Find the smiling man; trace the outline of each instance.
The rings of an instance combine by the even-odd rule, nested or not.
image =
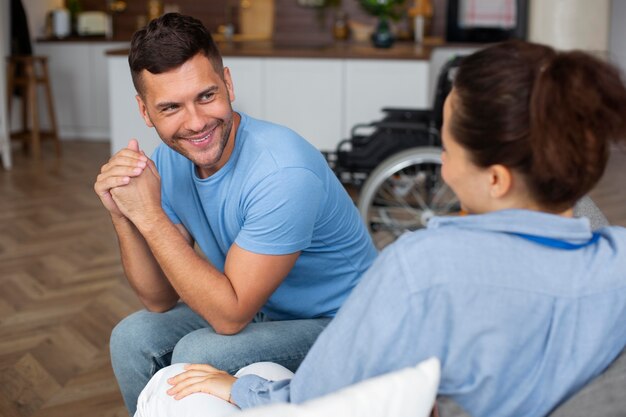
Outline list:
[[[294,131],[232,111],[235,96],[232,77],[208,31],[198,20],[178,14],[166,14],[133,35],[129,60],[141,115],[148,126],[155,128],[163,142],[150,159],[140,151],[136,139],[105,163],[93,187],[110,214],[119,240],[123,265],[129,282],[146,308],[127,317],[115,328],[111,337],[111,361],[129,412],[134,414],[138,395],[153,374],[163,367],[176,362],[207,363],[233,373],[251,362],[273,361],[295,370],[323,328],[335,314],[377,254],[354,205],[320,153]]]

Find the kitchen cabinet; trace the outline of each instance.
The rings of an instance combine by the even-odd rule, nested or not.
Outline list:
[[[128,43],[76,41],[78,42],[40,42],[35,45],[35,54],[48,56],[49,73],[60,137],[66,139],[107,140],[110,136],[110,129],[108,91],[109,79],[105,51],[115,48],[122,48],[127,47]],[[50,125],[46,112],[42,112],[42,125],[46,128]],[[40,108],[45,109],[44,96],[40,94]]]
[[[251,116],[284,125],[299,133],[320,150],[334,150],[341,139],[347,138],[353,125],[380,119],[383,114],[379,111],[384,107],[398,107],[429,108],[429,61],[400,59],[371,60],[344,58],[233,57],[224,56],[224,65],[230,68],[235,90],[234,109],[245,112]],[[111,120],[111,149],[113,153],[125,146],[131,137],[139,138],[140,146],[149,154],[161,142],[155,131],[146,127],[138,112],[126,56],[122,55],[108,55],[108,63],[111,80],[110,86]]]
[[[265,114],[264,109],[264,99],[266,88],[264,84],[264,64],[262,60],[257,58],[237,57],[224,57],[224,66],[229,68],[233,80],[235,95],[235,100],[232,105],[234,109],[244,112],[249,115],[256,118],[263,118]]]
[[[344,111],[343,107],[344,95],[343,82],[345,66],[343,60],[327,59],[313,59],[265,58],[265,111],[264,118],[269,121],[287,126],[294,130],[321,150],[327,150],[334,149],[342,136]]]
[[[381,119],[381,109],[385,107],[406,108],[430,108],[431,106],[428,100],[428,84],[429,68],[428,61],[394,60],[348,60],[346,64],[345,89],[345,125],[349,130],[356,124],[369,122]],[[348,132],[344,131],[344,135],[348,137]]]
[[[108,56],[107,62],[109,78],[108,95],[110,123],[111,150],[112,154],[125,147],[130,139],[137,139],[141,149],[150,155],[160,140],[155,130],[147,126],[140,114],[136,98],[136,91],[132,82],[127,56],[123,55]]]

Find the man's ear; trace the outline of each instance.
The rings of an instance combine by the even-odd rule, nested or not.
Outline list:
[[[234,85],[233,84],[232,79],[229,68],[224,66],[224,70],[223,77],[229,96],[230,101],[231,103],[235,101]]]
[[[145,103],[139,94],[138,93],[135,97],[138,104],[140,114],[144,120],[147,126],[151,128],[155,126],[154,125],[151,120],[148,113],[146,104]]]
[[[512,190],[514,178],[510,169],[506,166],[497,164],[488,168],[489,178],[489,188],[490,196],[495,199],[499,199],[504,197]]]

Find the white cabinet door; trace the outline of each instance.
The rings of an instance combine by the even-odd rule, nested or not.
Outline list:
[[[111,139],[111,154],[115,153],[127,145],[129,140],[133,138],[138,140],[140,147],[147,155],[151,155],[153,151],[161,141],[155,129],[147,126],[140,114],[136,98],[136,91],[132,83],[127,56],[108,56],[109,88]]]
[[[92,131],[98,133],[98,137],[108,139],[110,136],[110,120],[109,107],[108,86],[111,81],[109,77],[106,56],[106,51],[114,49],[126,48],[127,44],[93,43],[90,48],[91,70],[91,88],[90,92],[91,96],[89,101],[91,105],[90,111],[91,115]]]
[[[108,79],[105,50],[125,47],[127,43],[113,43],[70,42],[66,43],[40,43],[35,45],[35,54],[47,56],[49,63],[49,74],[60,138],[99,139],[107,139],[110,134],[109,124]],[[50,126],[46,110],[46,104],[42,90],[40,90],[39,101],[42,124],[45,128]]]
[[[336,59],[267,59],[265,63],[265,91],[264,95],[265,119],[272,122],[287,126],[301,135],[320,150],[334,150],[341,137],[343,118],[343,92],[344,61]]]
[[[346,105],[345,126],[342,132],[345,138],[349,137],[350,129],[356,124],[367,123],[380,120],[382,116],[381,109],[385,107],[420,108],[430,108],[431,106],[428,100],[428,82],[429,66],[428,61],[406,60],[347,60],[346,65]]]
[[[79,135],[78,128],[93,125],[93,118],[90,110],[92,98],[90,92],[91,66],[89,48],[88,43],[69,43],[59,44],[47,43],[36,45],[36,55],[48,56],[49,74],[57,122],[59,130],[58,134],[62,138],[73,138]],[[46,102],[43,97],[43,91],[39,89],[39,107],[43,125],[49,128],[50,124],[47,117]]]
[[[233,105],[234,110],[243,112],[255,118],[263,119],[265,116],[263,105],[263,101],[265,92],[264,73],[264,60],[260,58],[234,57],[224,57],[224,66],[228,67],[230,71],[234,86],[235,98]]]

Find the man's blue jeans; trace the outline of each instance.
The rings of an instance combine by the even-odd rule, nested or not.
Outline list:
[[[228,336],[216,334],[207,322],[193,311],[186,304],[180,303],[174,308],[164,313],[151,313],[143,309],[125,318],[113,329],[110,344],[112,366],[125,402],[131,416],[135,413],[138,396],[149,380],[158,370],[173,363],[206,363],[233,374],[243,367],[255,362],[268,361],[278,363],[295,372],[297,368],[320,333],[329,322],[330,318],[282,321],[269,321],[260,314],[240,333]]]

